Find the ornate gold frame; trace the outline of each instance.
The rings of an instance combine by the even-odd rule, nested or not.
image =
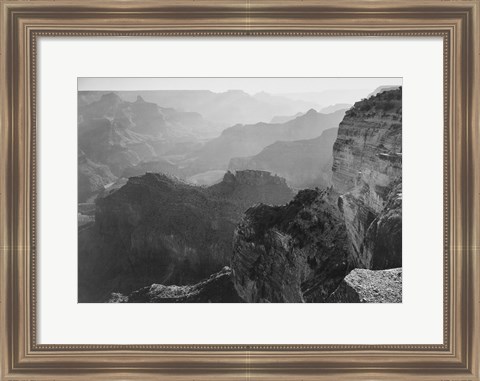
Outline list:
[[[279,380],[383,379],[400,380],[480,380],[480,148],[480,0],[361,0],[353,1],[315,0],[240,0],[226,1],[202,0],[97,0],[0,0],[1,40],[0,100],[1,104],[0,153],[0,380],[102,380],[127,379],[210,380],[214,379]],[[337,345],[206,345],[164,346],[66,345],[42,345],[36,343],[35,213],[36,155],[36,40],[42,36],[100,36],[143,36],[147,35],[178,36],[236,36],[248,38],[264,36],[442,36],[444,43],[444,96],[445,126],[444,165],[445,266],[444,315],[444,343],[440,345],[385,345],[381,346]]]

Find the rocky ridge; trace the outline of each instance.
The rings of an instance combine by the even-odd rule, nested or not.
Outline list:
[[[253,156],[258,154],[266,147],[280,141],[290,141],[312,139],[320,136],[324,130],[337,127],[344,115],[344,109],[330,114],[322,114],[312,109],[302,115],[284,123],[259,123],[248,125],[238,124],[224,130],[220,136],[207,142],[201,149],[192,153],[190,165],[186,168],[186,172],[196,173],[219,169],[227,169],[231,158]]]
[[[348,299],[346,287],[338,288],[348,273],[355,268],[382,270],[402,266],[401,223],[401,206],[402,202],[401,181],[401,104],[402,94],[400,89],[381,92],[357,103],[348,111],[340,124],[333,151],[332,187],[324,191],[313,190],[301,191],[289,205],[281,207],[257,206],[248,210],[235,232],[232,266],[236,289],[243,300],[251,302],[325,302],[336,289],[336,299]],[[396,293],[390,293],[386,300],[397,301]],[[398,291],[402,278],[391,286]],[[373,283],[380,278],[371,277]]]
[[[264,172],[246,171],[226,174],[222,182],[210,187],[199,187],[190,185],[180,180],[161,174],[148,173],[142,176],[130,178],[125,185],[97,199],[96,203],[95,224],[79,233],[79,299],[89,301],[103,300],[110,292],[129,293],[138,288],[153,283],[185,285],[198,282],[229,264],[234,230],[243,213],[249,206],[259,203],[283,204],[292,199],[293,193],[283,180]]]
[[[259,205],[249,209],[235,231],[232,261],[235,286],[240,296],[247,302],[323,302],[337,286],[346,274],[348,269],[348,248],[346,227],[343,222],[343,218],[335,204],[338,195],[331,189],[323,190],[301,190],[288,205],[282,206]]]
[[[175,285],[167,286],[159,284],[152,284],[151,286],[145,287],[133,292],[127,296],[117,293],[112,293],[109,300],[110,303],[221,303],[225,302],[232,303],[242,303],[243,301],[238,295],[232,282],[231,271],[230,267],[225,267],[220,271],[212,275],[196,284],[192,285],[179,286]]]

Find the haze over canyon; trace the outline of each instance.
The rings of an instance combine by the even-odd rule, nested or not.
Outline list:
[[[389,85],[352,93],[359,98],[352,103],[338,90],[310,92],[306,95],[262,92],[253,94],[240,90],[219,92],[203,90],[78,91],[78,302],[155,303],[305,303],[397,303],[402,301],[402,87]]]

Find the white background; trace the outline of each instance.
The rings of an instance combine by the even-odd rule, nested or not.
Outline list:
[[[38,90],[39,110],[38,143],[39,270],[38,341],[43,344],[180,344],[226,344],[437,344],[443,341],[442,229],[443,71],[442,44],[441,38],[217,38],[42,38],[39,42]],[[152,304],[77,304],[77,109],[77,77],[210,77],[403,77],[403,304],[397,304]]]

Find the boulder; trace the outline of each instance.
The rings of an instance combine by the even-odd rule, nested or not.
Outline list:
[[[331,294],[327,300],[330,303],[402,303],[402,268],[382,270],[355,269],[350,272],[340,284],[336,290]]]

